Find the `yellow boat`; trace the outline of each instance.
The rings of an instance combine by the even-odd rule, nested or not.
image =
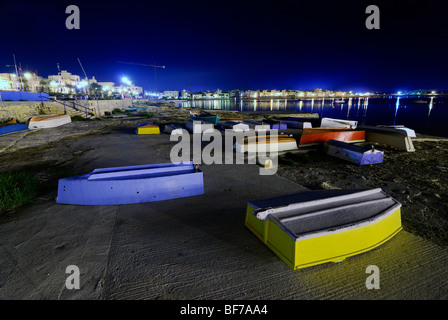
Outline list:
[[[137,125],[137,128],[136,133],[139,134],[160,134],[160,129],[158,125],[157,125],[145,123],[143,124],[141,124]]]
[[[389,240],[402,229],[401,220],[401,204],[377,187],[376,189],[357,191],[332,190],[310,191],[263,200],[248,202],[246,216],[245,225],[292,269],[299,269],[329,262],[338,262],[355,255],[374,249]]]

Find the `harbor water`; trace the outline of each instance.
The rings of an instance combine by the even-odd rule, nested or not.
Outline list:
[[[413,129],[418,133],[439,136],[448,137],[448,127],[446,123],[448,116],[448,97],[438,96],[389,96],[380,98],[372,97],[363,97],[345,98],[343,102],[336,99],[323,98],[294,100],[286,99],[216,99],[187,101],[180,103],[180,107],[193,107],[211,110],[231,110],[249,112],[292,112],[297,111],[318,113],[320,117],[326,117],[349,120],[356,120],[361,125],[403,125]]]

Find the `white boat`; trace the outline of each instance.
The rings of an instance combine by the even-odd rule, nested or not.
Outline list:
[[[193,133],[204,133],[211,132],[214,130],[214,126],[213,124],[208,122],[195,120],[190,119],[186,121],[186,128],[190,130]]]
[[[337,99],[333,102],[336,103],[343,103],[346,101],[343,99]]]
[[[243,132],[251,130],[248,124],[234,121],[227,121],[222,124],[225,130],[226,129],[231,129],[235,132]]]
[[[358,121],[353,121],[340,119],[328,118],[322,118],[321,121],[321,127],[334,127],[345,128],[356,129],[357,125],[358,125]]]
[[[252,136],[246,137],[236,142],[234,146],[235,151],[241,153],[248,152],[252,153],[263,152],[278,152],[298,149],[296,140],[288,135],[262,135],[258,136]]]
[[[387,145],[392,146],[400,150],[403,150],[409,152],[414,152],[415,150],[413,143],[411,139],[406,131],[393,128],[380,127],[370,126],[363,126],[358,128],[365,131],[365,141],[370,142],[374,142]]]
[[[404,131],[407,133],[408,137],[413,138],[417,137],[416,136],[416,134],[414,130],[410,128],[405,127],[402,125],[378,125],[377,127],[391,128]]]
[[[43,115],[35,116],[31,118],[28,124],[28,128],[30,129],[51,128],[61,126],[66,124],[71,123],[71,119],[70,115],[58,114],[53,114],[49,115]]]

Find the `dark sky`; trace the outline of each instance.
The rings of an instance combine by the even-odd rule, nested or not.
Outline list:
[[[187,84],[193,84],[192,90],[273,89],[303,90],[317,88],[337,90],[388,91],[419,89],[448,90],[448,84],[448,15],[442,1],[320,1],[281,0],[269,1],[242,0],[174,1],[37,1],[0,1],[0,72],[10,72],[14,54],[24,69],[35,70],[41,75],[57,74],[57,62],[63,69],[79,75],[84,75],[76,58],[80,59],[89,78],[94,75],[98,81],[111,81],[119,83],[122,76],[126,76],[138,85],[150,90],[155,88],[154,68],[116,63],[120,61],[147,64],[165,65],[166,69],[157,69],[157,86],[159,90],[187,90]],[[366,8],[371,3],[380,8],[380,30],[368,30],[365,26]],[[80,30],[68,30],[65,26],[67,6],[74,4],[80,8]]]

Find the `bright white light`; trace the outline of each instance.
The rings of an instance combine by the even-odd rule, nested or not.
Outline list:
[[[10,74],[11,77],[14,78],[17,76],[14,74]]]
[[[50,86],[54,87],[58,85],[55,81],[51,81],[50,84]]]
[[[397,94],[400,95],[403,93],[400,91],[398,91]]]
[[[31,78],[31,74],[27,73],[24,74],[25,78],[30,79]]]

